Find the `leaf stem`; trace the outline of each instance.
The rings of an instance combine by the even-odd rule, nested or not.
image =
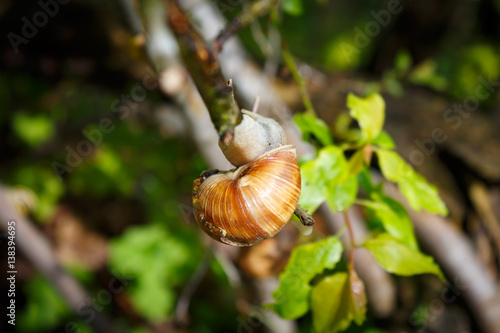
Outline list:
[[[349,216],[348,217],[348,212],[346,209],[343,213],[344,218],[347,226],[349,236],[352,248],[353,247],[355,247],[354,233],[353,232],[352,227]]]
[[[353,273],[355,273],[354,263],[355,255],[355,249],[354,247],[350,250],[349,255],[349,263],[348,267],[350,275],[352,276]]]
[[[355,242],[354,235],[348,212],[346,209],[343,213],[343,214],[348,231],[351,247],[349,255],[349,271],[352,273],[354,270],[354,266],[355,246],[356,248]]]
[[[298,71],[297,66],[293,58],[286,45],[283,45],[283,49],[282,52],[285,63],[290,70],[298,86],[300,95],[303,103],[306,109],[306,113],[316,116],[316,112],[310,98],[305,84],[305,80],[301,76]]]

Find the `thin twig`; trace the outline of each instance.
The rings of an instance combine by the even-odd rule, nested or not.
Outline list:
[[[348,232],[350,241],[351,243],[351,248],[349,254],[349,270],[351,274],[353,274],[355,270],[354,265],[355,255],[355,251],[356,245],[354,235],[352,228],[350,219],[347,210],[343,211],[343,215]]]
[[[189,305],[193,296],[199,285],[205,276],[207,272],[212,255],[211,251],[208,251],[200,263],[197,269],[191,277],[187,284],[185,286],[179,298],[175,311],[175,323],[182,327],[186,326],[188,323],[188,311]]]
[[[215,247],[214,251],[215,253],[215,257],[223,270],[227,278],[229,283],[232,288],[236,293],[241,295],[243,293],[242,288],[242,279],[240,273],[238,269],[228,257],[226,253]]]
[[[141,21],[137,13],[133,0],[118,0],[118,3],[129,29],[134,36],[139,35],[143,33],[143,29]]]
[[[344,211],[343,214],[344,219],[347,226],[349,237],[349,238],[351,242],[351,246],[353,247],[357,246],[355,244],[355,240],[353,230],[352,228],[350,219],[347,211]]]
[[[225,26],[225,27],[214,40],[214,49],[216,53],[220,52],[224,44],[229,38],[233,36],[244,27],[255,21],[260,17],[268,13],[277,6],[276,5],[281,1],[279,0],[258,0],[251,3],[251,5],[245,7],[240,15],[232,19],[232,21]]]

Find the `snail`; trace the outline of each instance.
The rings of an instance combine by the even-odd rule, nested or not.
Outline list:
[[[236,246],[250,246],[262,240],[272,237],[286,225],[296,209],[301,189],[301,176],[295,146],[286,145],[286,137],[283,129],[275,120],[267,118],[250,111],[242,110],[243,116],[242,122],[236,126],[234,140],[227,146],[219,142],[220,147],[225,156],[236,168],[228,171],[211,170],[205,171],[194,181],[193,196],[194,215],[201,228],[212,238],[226,244]]]
[[[233,165],[238,167],[253,161],[266,152],[281,146],[286,145],[286,137],[283,129],[279,123],[272,119],[260,115],[254,112],[242,109],[243,119],[241,123],[235,128],[234,139],[228,146],[219,141],[219,146],[227,160]]]

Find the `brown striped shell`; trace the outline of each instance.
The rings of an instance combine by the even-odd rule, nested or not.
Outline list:
[[[220,172],[210,175],[203,174],[194,181],[193,196],[193,203],[195,215],[198,223],[207,234],[218,241],[235,246],[248,246],[273,236],[289,221],[297,205],[301,188],[301,177],[295,147],[291,146],[282,146],[266,153],[256,160],[231,171]]]

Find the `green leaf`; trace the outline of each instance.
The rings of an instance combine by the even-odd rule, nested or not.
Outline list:
[[[385,131],[383,130],[373,139],[372,144],[383,148],[389,149],[393,149],[395,148],[395,144],[393,140],[389,134]]]
[[[28,145],[36,147],[40,145],[53,137],[55,133],[55,129],[53,121],[51,118],[42,114],[36,115],[29,115],[22,112],[15,112],[12,126],[18,137],[25,141]]]
[[[406,179],[410,179],[413,175],[414,171],[396,152],[384,150],[375,150],[378,157],[381,170],[385,178],[389,180],[397,183]]]
[[[365,163],[364,152],[363,148],[362,148],[360,149],[359,149],[353,154],[349,160],[349,171],[350,175],[358,175],[361,171]]]
[[[352,69],[357,68],[368,53],[366,49],[358,49],[352,42],[352,35],[349,31],[345,30],[343,32],[337,31],[326,44],[323,54],[324,59],[323,62],[327,69],[337,71]]]
[[[326,196],[326,200],[329,206],[332,210],[337,212],[341,212],[348,209],[353,203],[356,198],[358,190],[358,181],[356,176],[351,176],[345,181],[339,184],[332,183],[328,186]]]
[[[370,197],[375,201],[361,201],[359,202],[369,209],[381,223],[386,231],[392,236],[407,245],[411,248],[416,250],[418,247],[414,232],[412,223],[408,214],[404,207],[397,201],[380,193],[373,192]]]
[[[428,86],[437,91],[443,91],[448,88],[449,82],[454,80],[453,79],[444,75],[438,73],[437,67],[438,67],[436,60],[432,59],[428,59],[414,67],[412,71],[408,75],[408,81],[414,84],[419,85]]]
[[[448,212],[446,206],[439,196],[436,187],[428,183],[423,176],[419,174],[410,166],[395,152],[378,149],[376,152],[379,160],[379,164],[384,177],[391,181],[398,183],[400,189],[402,193],[408,201],[411,207],[417,211],[424,209],[430,212],[442,215],[446,215]]]
[[[349,136],[349,132],[353,129],[351,129],[351,124],[353,123],[353,119],[349,114],[348,112],[344,111],[343,111],[336,117],[333,123],[333,136],[337,138],[342,141],[345,141],[348,136]]]
[[[412,64],[412,60],[411,56],[407,50],[400,50],[396,55],[395,60],[395,64],[394,69],[398,77],[401,77],[408,73],[410,69]]]
[[[360,127],[364,137],[369,142],[379,134],[383,127],[385,116],[385,103],[383,99],[379,94],[373,93],[364,98],[360,98],[353,94],[349,94],[347,98],[347,105],[350,110],[350,115],[358,121]]]
[[[346,181],[349,176],[349,166],[341,148],[334,146],[329,146],[320,150],[319,155],[315,160],[309,161],[301,166],[302,188],[299,204],[311,213],[315,211],[320,204],[326,199],[328,189],[341,184]],[[351,182],[346,185],[351,185]]]
[[[328,146],[321,150],[318,158],[315,163],[316,167],[316,175],[323,183],[327,187],[324,195],[327,202],[334,211],[343,211],[351,206],[357,195],[358,184],[357,177],[350,175],[350,165],[347,161],[344,155],[343,150],[335,146]]]
[[[294,16],[298,16],[302,14],[303,13],[303,9],[302,0],[284,0],[283,3],[283,8],[285,12],[289,14]]]
[[[345,273],[337,273],[322,280],[314,287],[311,296],[311,307],[313,319],[313,325],[317,333],[332,333],[342,331],[348,328],[353,320],[357,325],[361,325],[365,319],[366,311],[366,297],[363,284],[354,271],[349,274]]]
[[[389,272],[399,275],[406,276],[428,273],[437,275],[440,279],[444,280],[444,276],[439,267],[434,261],[433,258],[422,253],[416,249],[413,249],[388,234],[383,233],[372,239],[367,240],[363,246],[368,250],[373,253],[376,259],[383,268]]]
[[[329,146],[320,150],[319,155],[315,162],[317,170],[320,176],[324,181],[326,183],[340,183],[344,181],[349,175],[349,166],[342,149],[336,146]]]
[[[328,332],[336,332],[345,329],[349,326],[350,322],[337,318],[337,315],[341,306],[347,306],[341,303],[342,295],[348,280],[348,273],[342,272],[327,277],[322,280],[313,288],[311,298],[311,308],[313,319],[313,324],[314,328],[317,333]]]
[[[306,210],[310,212],[314,212],[325,199],[326,191],[327,189],[323,180],[317,171],[316,165],[314,160],[307,162],[301,166],[301,192],[299,200],[299,205]]]
[[[325,146],[332,145],[332,140],[329,129],[325,122],[313,115],[308,114],[304,113],[294,115],[294,121],[299,127],[303,135],[303,141],[309,141],[312,134],[319,142]]]
[[[337,237],[329,237],[320,241],[299,246],[294,249],[287,265],[284,271],[280,276],[280,285],[273,293],[274,303],[267,306],[285,319],[295,319],[305,314],[309,309],[309,299],[311,290],[310,281],[317,275],[321,273],[326,269],[333,269],[341,257],[342,249],[342,245]]]
[[[399,184],[402,194],[406,197],[411,207],[417,211],[422,208],[432,213],[435,213],[444,216],[448,214],[446,206],[439,196],[437,188],[427,182],[423,176],[415,172],[412,178]]]

